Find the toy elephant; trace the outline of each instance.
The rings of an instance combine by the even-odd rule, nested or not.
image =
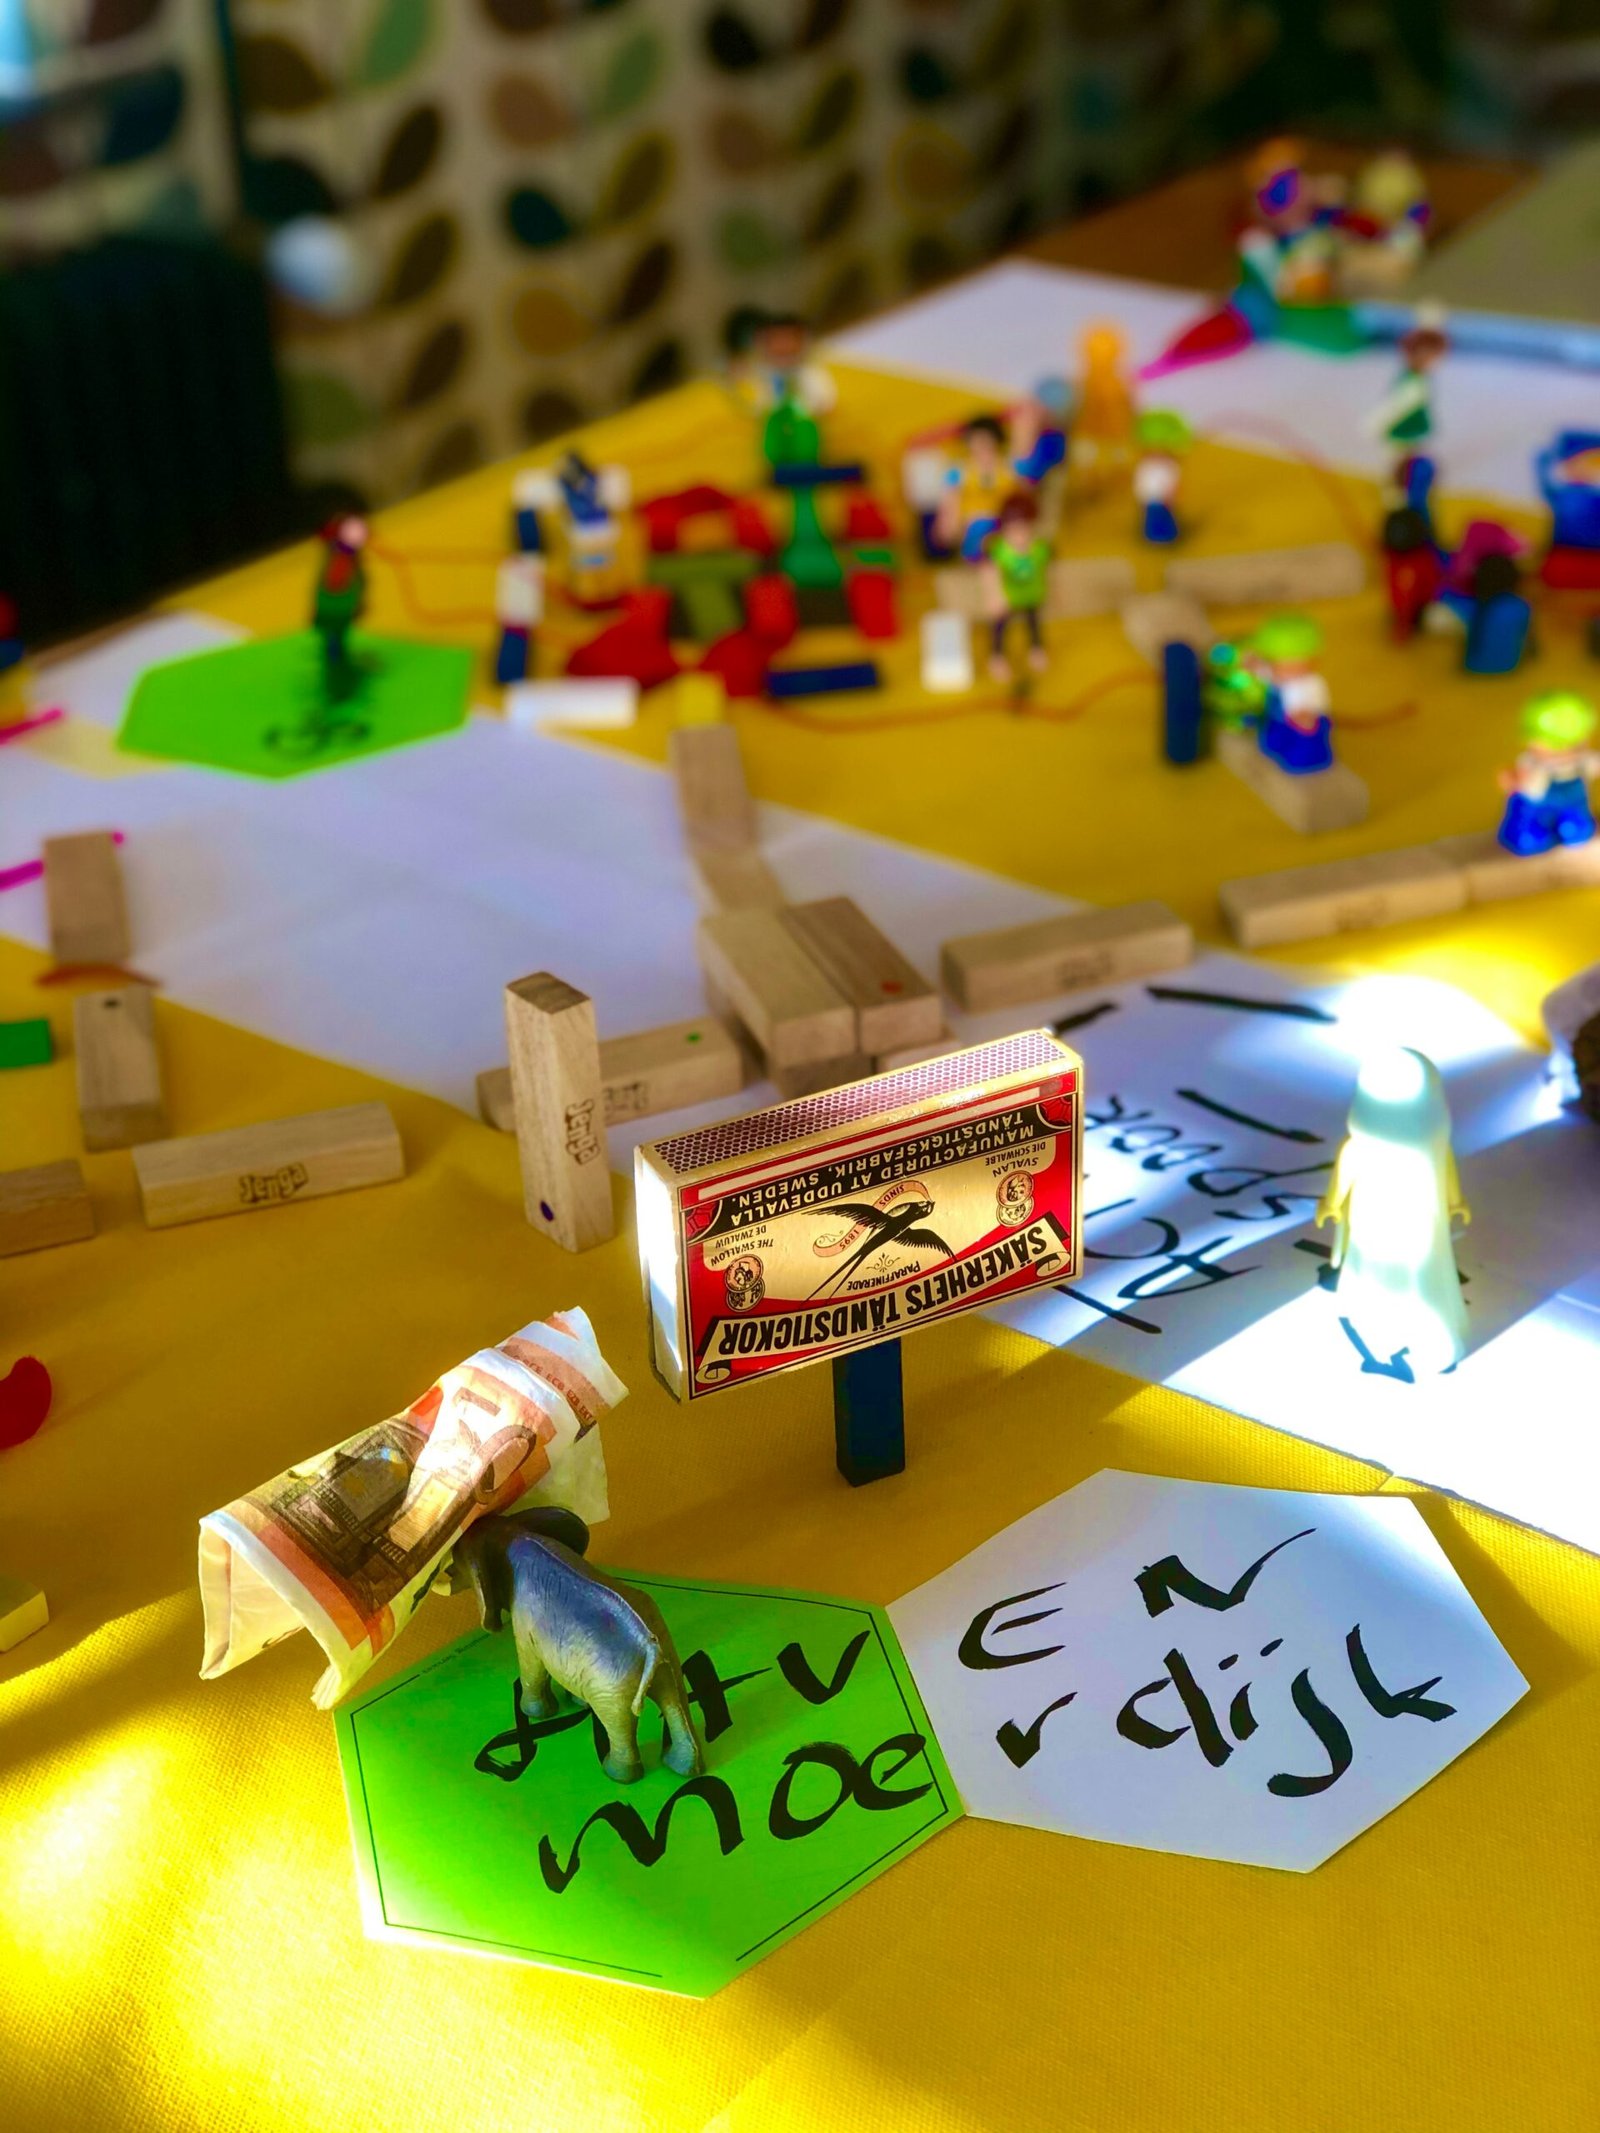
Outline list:
[[[519,1665],[521,1710],[531,1719],[550,1717],[558,1707],[557,1689],[564,1689],[589,1707],[608,1737],[603,1767],[613,1782],[630,1783],[644,1774],[637,1742],[637,1721],[648,1698],[660,1708],[669,1734],[662,1756],[663,1765],[687,1777],[704,1770],[702,1749],[691,1718],[678,1655],[659,1610],[644,1594],[609,1578],[581,1559],[589,1539],[587,1525],[572,1512],[553,1507],[481,1519],[459,1542],[452,1570],[463,1569],[478,1601],[483,1628],[496,1633],[509,1610]]]

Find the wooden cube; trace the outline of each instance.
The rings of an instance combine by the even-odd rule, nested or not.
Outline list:
[[[94,1233],[94,1215],[81,1169],[77,1161],[69,1159],[37,1167],[0,1174],[0,1257],[91,1238]]]
[[[1280,819],[1302,834],[1317,834],[1354,826],[1367,818],[1370,803],[1366,784],[1346,765],[1335,763],[1322,770],[1291,774],[1263,753],[1253,732],[1222,730],[1214,736],[1214,752],[1227,768],[1244,781]]]
[[[824,973],[852,1004],[856,1014],[856,1052],[865,1055],[936,1039],[944,1021],[939,994],[850,898],[837,897],[786,907],[783,919]]]
[[[757,1044],[771,1070],[840,1059],[856,1048],[857,1013],[848,999],[820,969],[779,912],[752,908],[722,912],[702,920],[697,934],[700,959],[707,978]]]
[[[613,1235],[614,1217],[594,1009],[590,998],[551,974],[541,971],[506,987],[505,1006],[510,1073],[527,1220],[570,1252],[581,1252]]]
[[[1210,605],[1294,605],[1308,601],[1352,596],[1364,590],[1367,568],[1359,551],[1348,542],[1330,542],[1265,551],[1178,558],[1166,565],[1163,579],[1169,591],[1189,594]]]
[[[78,997],[73,1004],[78,1105],[85,1148],[95,1152],[129,1147],[167,1137],[168,1129],[160,1064],[155,1035],[152,988],[139,984]]]
[[[147,1226],[154,1229],[270,1208],[392,1181],[404,1175],[403,1151],[393,1116],[382,1102],[370,1102],[217,1132],[148,1143],[133,1149],[133,1162]]]
[[[1576,845],[1561,845],[1546,853],[1519,856],[1502,848],[1493,832],[1479,832],[1436,840],[1433,848],[1447,863],[1460,869],[1465,879],[1468,900],[1473,903],[1495,902],[1562,888],[1600,885],[1600,835]]]
[[[1134,566],[1127,557],[1118,556],[1078,558],[1058,558],[1049,565],[1045,609],[1046,619],[1074,619],[1115,612],[1135,594],[1137,581]]]
[[[1203,660],[1218,636],[1203,605],[1193,595],[1168,592],[1135,596],[1121,603],[1119,611],[1125,634],[1132,648],[1154,665],[1160,666],[1164,646],[1177,641],[1191,646]]]
[[[43,845],[44,878],[51,952],[60,966],[121,964],[131,954],[131,940],[118,850],[110,832],[91,832],[46,839]]]
[[[1464,874],[1430,847],[1417,847],[1336,862],[1235,879],[1221,884],[1218,901],[1235,939],[1246,948],[1274,945],[1438,915],[1462,908],[1468,899]]]
[[[1194,955],[1192,931],[1166,904],[1151,900],[1044,920],[947,941],[941,950],[941,975],[945,991],[967,1012],[976,1013],[1038,1001],[1077,987],[1155,974],[1186,965]]]

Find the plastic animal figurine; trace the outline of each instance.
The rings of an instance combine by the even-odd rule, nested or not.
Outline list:
[[[482,1627],[495,1634],[509,1611],[519,1666],[521,1709],[531,1719],[550,1717],[559,1708],[557,1690],[565,1690],[590,1709],[608,1738],[602,1767],[615,1783],[632,1783],[644,1774],[637,1738],[638,1721],[647,1700],[659,1706],[668,1731],[661,1762],[679,1775],[697,1775],[705,1767],[672,1638],[656,1606],[646,1595],[606,1576],[582,1560],[589,1538],[587,1526],[575,1513],[553,1507],[483,1518],[470,1528],[454,1552],[478,1601]],[[452,1586],[457,1587],[460,1573],[452,1562]]]
[[[1580,845],[1595,836],[1596,826],[1587,790],[1587,780],[1600,776],[1600,752],[1591,745],[1600,719],[1594,706],[1574,691],[1552,689],[1531,699],[1523,710],[1521,724],[1525,744],[1512,765],[1499,772],[1499,782],[1508,797],[1497,835],[1501,847],[1522,857],[1553,850],[1558,844]]]
[[[1467,1351],[1467,1320],[1453,1251],[1451,1224],[1456,1216],[1469,1223],[1450,1140],[1450,1116],[1441,1078],[1433,1062],[1414,1049],[1384,1049],[1363,1061],[1331,1182],[1318,1208],[1316,1223],[1336,1223],[1333,1257],[1340,1314],[1379,1359],[1405,1358],[1415,1375],[1449,1370]]]

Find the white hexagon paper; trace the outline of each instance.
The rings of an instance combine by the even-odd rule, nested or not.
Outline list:
[[[1308,1872],[1438,1775],[1521,1698],[1527,1687],[1410,1500],[1243,1488],[1104,1470],[1021,1519],[888,1610],[969,1813],[1136,1847]]]

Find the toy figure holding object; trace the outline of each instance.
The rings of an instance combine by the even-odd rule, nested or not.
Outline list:
[[[469,1529],[454,1551],[477,1598],[483,1628],[496,1634],[509,1611],[519,1666],[521,1709],[531,1719],[550,1717],[558,1707],[557,1690],[565,1690],[588,1706],[607,1736],[605,1773],[617,1783],[632,1783],[644,1774],[637,1741],[637,1722],[647,1699],[660,1708],[669,1734],[661,1762],[682,1776],[697,1775],[705,1766],[671,1635],[653,1601],[641,1592],[608,1578],[582,1560],[589,1538],[587,1525],[574,1513],[554,1507],[481,1519]],[[452,1563],[452,1589],[462,1581]]]
[[[1022,618],[1029,637],[1028,664],[1039,671],[1048,663],[1040,629],[1051,549],[1037,529],[1038,507],[1033,495],[1021,490],[1007,497],[1001,507],[997,525],[985,545],[983,570],[987,608],[991,618],[990,674],[998,680],[1010,677],[1004,642],[1009,624],[1014,617]]]
[[[352,515],[331,522],[323,531],[324,553],[314,592],[312,623],[321,640],[326,696],[335,703],[345,700],[355,688],[359,673],[349,650],[349,633],[365,611],[367,583],[362,554],[369,536],[365,519]]]
[[[1591,746],[1600,718],[1592,704],[1573,691],[1557,690],[1538,695],[1525,706],[1521,722],[1525,744],[1513,764],[1499,773],[1499,783],[1508,796],[1498,835],[1500,846],[1522,857],[1549,851],[1559,844],[1578,845],[1594,837],[1596,826],[1587,791],[1587,781],[1600,775],[1600,752]]]
[[[1370,433],[1387,441],[1399,461],[1412,455],[1433,433],[1432,382],[1430,374],[1450,346],[1436,307],[1419,307],[1416,324],[1399,342],[1403,368],[1390,391],[1367,419]]]
[[[1287,771],[1298,774],[1324,769],[1334,763],[1329,691],[1315,664],[1324,646],[1321,627],[1304,615],[1289,613],[1274,616],[1262,625],[1249,644],[1249,663],[1268,686],[1259,732],[1261,751]]]
[[[1470,1221],[1451,1146],[1449,1109],[1437,1067],[1420,1052],[1395,1047],[1362,1062],[1343,1144],[1316,1219],[1337,1224],[1332,1262],[1345,1329],[1381,1363],[1406,1361],[1413,1375],[1449,1370],[1467,1351],[1467,1318],[1452,1246],[1451,1219]]]

